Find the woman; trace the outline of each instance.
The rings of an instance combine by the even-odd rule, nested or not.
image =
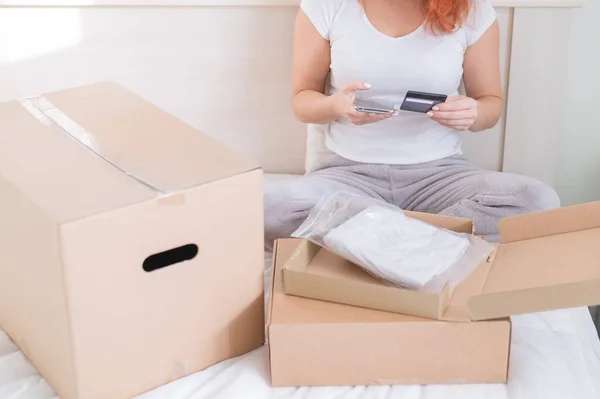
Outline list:
[[[297,118],[304,123],[327,124],[326,144],[331,154],[318,160],[315,170],[299,179],[279,183],[269,187],[265,195],[265,229],[266,249],[271,251],[273,239],[287,237],[298,227],[321,198],[337,191],[344,191],[381,199],[404,209],[475,219],[477,232],[491,241],[499,240],[497,223],[503,217],[559,207],[558,197],[550,187],[527,177],[481,170],[462,155],[458,131],[478,132],[492,127],[498,122],[503,106],[499,64],[499,28],[494,10],[488,0],[303,0],[295,28],[293,71],[293,108]],[[403,112],[387,115],[362,113],[355,110],[356,97],[401,105],[408,90],[446,94],[449,98],[426,114]],[[467,96],[457,95],[462,77]]]

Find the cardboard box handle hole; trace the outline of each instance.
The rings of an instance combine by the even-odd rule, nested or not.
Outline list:
[[[147,272],[151,272],[171,266],[194,259],[197,255],[199,250],[197,244],[189,244],[178,247],[151,255],[144,260],[143,265],[143,270]]]

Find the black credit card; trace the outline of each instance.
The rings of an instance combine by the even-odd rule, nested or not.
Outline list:
[[[445,102],[447,98],[447,95],[438,94],[414,91],[408,91],[402,104],[400,108],[401,110],[414,112],[425,113],[429,112],[435,105]]]

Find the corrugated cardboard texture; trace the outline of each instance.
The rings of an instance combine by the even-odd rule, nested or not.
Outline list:
[[[525,215],[503,218],[499,224],[499,229],[502,243],[508,243],[549,236],[562,234],[596,228],[600,228],[600,202],[589,203],[556,209],[544,212],[538,212]]]
[[[43,97],[68,118],[87,131],[87,143],[81,144],[50,119],[38,120],[20,102],[0,103],[0,174],[13,183],[58,222],[75,220],[150,199],[160,194],[169,194],[209,182],[257,169],[256,165],[214,140],[113,82],[104,82],[48,94]],[[90,157],[90,151],[98,154]]]
[[[113,82],[104,82],[83,87],[52,93],[45,96],[50,102],[93,135],[95,142],[103,157],[150,185],[166,192],[178,191],[208,182],[224,178],[257,168],[255,164],[208,136],[201,134],[195,129],[171,115]]]
[[[506,382],[510,333],[510,324],[508,319],[476,323],[454,323],[437,321],[298,297],[284,294],[281,285],[283,264],[289,259],[300,244],[299,240],[279,240],[277,247],[271,320],[268,328],[270,352],[272,385],[278,386],[428,384],[476,383],[481,382]]]
[[[600,304],[600,202],[597,202],[508,219],[503,222],[502,238],[505,243],[501,245],[490,271],[481,294],[471,298],[470,303],[473,319],[478,320],[518,314],[581,306],[591,306]]]
[[[292,261],[287,263],[283,272],[285,293],[310,298],[324,300],[405,314],[440,319],[448,304],[450,294],[447,287],[441,296],[406,290],[401,290],[396,287],[384,284],[381,280],[375,278],[352,263],[308,241],[304,241],[298,248]],[[315,253],[315,257],[307,261],[295,258],[304,252],[310,250]]]
[[[90,156],[90,152],[77,142],[58,129],[53,129],[41,123],[17,102],[0,104],[0,175],[15,185],[19,190],[57,222],[73,220],[150,199],[156,196],[156,192],[132,179],[98,157]]]
[[[369,274],[350,262],[324,249],[320,249],[314,244],[306,242],[294,254],[293,262],[286,264],[283,271],[284,279],[284,289],[287,294],[392,312],[440,320],[458,320],[469,321],[470,317],[465,302],[462,311],[452,311],[446,319],[445,314],[451,293],[449,287],[445,288],[441,294],[434,294],[398,288],[385,283]],[[474,230],[473,220],[415,212],[405,212],[408,216],[421,220],[436,226],[460,233],[472,234]],[[306,252],[309,247],[312,257],[304,254],[301,258],[295,259],[302,253],[301,248]]]
[[[61,226],[67,294],[70,299],[74,346],[81,397],[87,399],[128,398],[140,393],[140,389],[149,389],[203,369],[220,361],[245,353],[262,345],[264,338],[262,199],[261,171],[253,171],[186,191],[186,206],[162,206],[153,201]],[[148,255],[189,243],[196,243],[200,250],[193,260],[149,273],[142,271],[142,263]]]
[[[491,263],[487,262],[480,266],[458,286],[456,287],[450,299],[450,303],[443,316],[443,320],[450,321],[471,321],[471,315],[468,303],[471,297],[476,293],[481,292],[488,274],[491,267]]]
[[[89,149],[32,111],[27,102],[0,104],[0,231],[0,323],[62,399],[126,399],[260,346],[264,341],[262,171],[236,154],[113,83],[104,83],[47,95],[51,102],[92,133],[96,145]],[[142,267],[149,256],[193,243],[199,248],[195,257],[149,273]],[[151,186],[162,191],[177,191],[166,197]],[[102,151],[103,159],[90,149]]]
[[[0,177],[0,196],[2,203],[0,207],[0,305],[0,324],[33,364],[52,386],[60,397],[67,399],[76,397],[74,361],[71,343],[70,322],[68,316],[68,299],[65,295],[59,239],[59,226],[42,212],[24,195],[11,184]]]

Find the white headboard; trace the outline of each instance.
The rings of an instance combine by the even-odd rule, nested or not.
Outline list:
[[[113,79],[259,162],[270,172],[300,173],[304,171],[306,127],[293,119],[290,98],[292,26],[300,0],[0,0],[0,101],[107,79]],[[501,27],[501,55],[503,83],[507,98],[506,114],[497,127],[488,132],[464,134],[464,150],[474,161],[487,168],[523,173],[553,184],[563,95],[565,89],[567,48],[571,8],[581,5],[582,0],[495,0]]]

